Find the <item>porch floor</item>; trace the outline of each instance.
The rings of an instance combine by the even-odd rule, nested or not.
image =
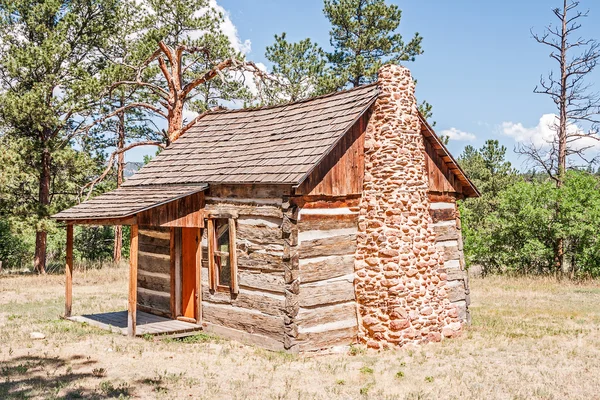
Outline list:
[[[161,335],[181,337],[192,335],[196,332],[202,330],[201,326],[192,323],[175,320],[143,312],[138,311],[136,315],[137,317],[136,336],[151,335]],[[128,311],[114,312],[76,316],[69,317],[68,320],[81,323],[86,323],[92,326],[122,334],[127,335]]]

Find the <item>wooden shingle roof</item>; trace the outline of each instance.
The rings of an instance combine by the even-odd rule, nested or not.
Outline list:
[[[205,183],[237,183],[300,184],[313,168],[324,158],[355,122],[375,101],[379,92],[375,83],[348,90],[285,105],[252,109],[210,112],[196,123],[192,128],[128,180],[123,186]]]
[[[170,185],[166,186],[154,185],[134,187],[126,187],[122,186],[114,190],[95,197],[80,204],[52,216],[52,218],[59,220],[88,220],[117,219],[126,218],[151,208],[179,199],[206,189],[208,185]]]

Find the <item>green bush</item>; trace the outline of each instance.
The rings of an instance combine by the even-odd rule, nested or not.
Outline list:
[[[541,274],[556,273],[554,258],[554,248],[558,238],[563,238],[565,249],[565,264],[564,271],[574,276],[600,277],[600,182],[598,177],[583,171],[569,171],[563,186],[559,190],[551,180],[537,180],[527,181],[522,179],[500,191],[488,213],[484,214],[479,213],[481,199],[462,201],[461,210],[465,248],[468,262],[482,264],[485,273],[499,273],[510,272],[522,274]]]
[[[11,222],[7,219],[0,219],[0,261],[2,261],[2,268],[11,269],[23,267],[22,261],[27,258],[29,251],[27,244],[22,236],[18,235],[13,228]]]

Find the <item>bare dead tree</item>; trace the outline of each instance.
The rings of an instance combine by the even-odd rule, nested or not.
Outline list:
[[[539,85],[535,87],[534,92],[549,96],[557,106],[558,115],[551,128],[555,133],[552,139],[545,145],[524,144],[519,147],[518,151],[526,155],[536,164],[542,167],[559,189],[563,185],[569,158],[574,156],[589,164],[596,161],[597,156],[590,159],[587,154],[594,145],[594,141],[600,141],[597,128],[600,121],[600,95],[592,91],[592,85],[585,80],[596,67],[600,58],[600,43],[593,39],[585,39],[578,35],[582,19],[588,16],[589,11],[579,11],[579,1],[571,0],[563,0],[563,7],[552,9],[553,13],[560,22],[556,25],[550,24],[541,35],[532,32],[533,38],[539,43],[551,48],[550,56],[558,65],[558,73],[551,71],[547,77],[541,77]],[[555,265],[557,272],[564,271],[564,239],[558,238],[555,245]],[[557,214],[561,206],[556,204]]]
[[[554,138],[545,146],[524,145],[520,150],[542,167],[555,182],[558,188],[563,183],[569,157],[575,155],[587,162],[591,161],[585,154],[592,147],[591,140],[600,141],[600,137],[595,127],[600,121],[600,94],[591,91],[592,85],[584,81],[597,65],[600,58],[600,43],[593,39],[585,39],[576,35],[582,26],[580,20],[588,16],[589,11],[578,11],[579,1],[564,0],[563,7],[553,9],[553,13],[560,22],[558,25],[549,25],[542,34],[531,33],[536,41],[551,48],[550,56],[558,65],[558,75],[553,70],[545,77],[541,77],[539,85],[535,87],[534,92],[550,96],[557,108],[558,114],[555,124],[551,127],[556,133]]]

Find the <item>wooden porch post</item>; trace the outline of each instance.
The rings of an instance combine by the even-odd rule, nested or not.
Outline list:
[[[65,293],[65,317],[70,317],[72,312],[72,285],[73,263],[73,225],[68,223],[67,228],[66,251],[66,259],[65,272],[66,276]]]
[[[130,258],[129,288],[128,315],[128,336],[132,337],[136,337],[136,323],[137,301],[137,285],[138,263],[138,225],[134,223],[131,227]]]
[[[172,319],[176,319],[178,317],[177,313],[176,296],[176,289],[177,287],[176,282],[177,278],[176,259],[176,236],[174,227],[170,227],[170,303],[171,315]]]

